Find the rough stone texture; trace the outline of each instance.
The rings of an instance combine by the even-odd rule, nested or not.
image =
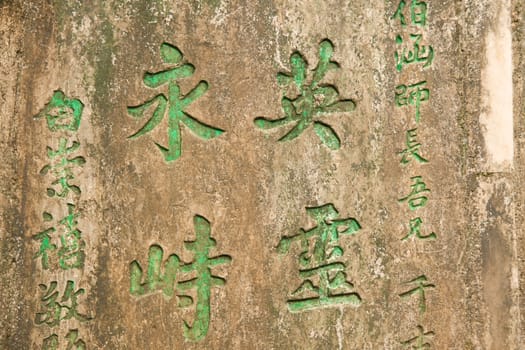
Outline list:
[[[525,242],[524,187],[525,7],[522,1],[429,1],[428,27],[420,31],[437,53],[430,69],[408,68],[399,73],[395,68],[396,34],[412,32],[390,18],[400,1],[278,1],[211,0],[207,1],[16,1],[0,1],[0,102],[0,215],[1,312],[0,349],[40,349],[43,339],[54,332],[62,336],[74,328],[91,349],[400,349],[401,342],[417,335],[417,324],[434,333],[433,349],[519,349],[523,347]],[[45,193],[50,180],[38,172],[47,162],[46,147],[56,145],[44,120],[32,118],[42,110],[56,89],[82,101],[85,107],[78,136],[86,163],[75,179],[81,186],[79,227],[86,242],[86,261],[83,270],[44,272],[35,256],[39,246],[31,237],[43,229],[42,212],[55,204]],[[217,246],[211,255],[228,254],[233,262],[215,269],[228,282],[211,290],[211,322],[206,337],[199,342],[186,341],[183,335],[183,319],[191,319],[191,312],[178,308],[175,301],[158,293],[137,298],[130,294],[130,263],[135,260],[145,265],[149,246],[155,244],[189,262],[182,242],[194,239],[193,218],[196,213],[209,219]],[[305,209],[332,202],[342,218],[355,217],[363,228],[354,236],[342,238],[348,277],[363,300],[359,307],[342,305],[292,313],[285,302],[300,283],[297,245],[283,256],[276,250],[281,238],[315,226]],[[297,49],[314,69],[321,40],[329,38],[335,46],[334,57],[342,69],[328,74],[325,81],[337,86],[342,98],[355,100],[356,110],[323,118],[340,135],[341,149],[329,150],[310,127],[293,141],[277,142],[290,126],[264,132],[253,125],[259,115],[274,119],[283,115],[276,73],[289,70],[289,56]],[[129,139],[144,123],[129,117],[126,107],[141,104],[155,93],[143,84],[143,72],[165,70],[158,51],[163,42],[176,45],[196,68],[193,76],[179,82],[184,93],[206,79],[210,90],[187,109],[197,119],[227,132],[206,142],[182,128],[183,153],[177,161],[166,163],[152,141],[166,144],[166,123],[138,139]],[[510,11],[512,32],[514,152],[512,164],[501,168],[487,167],[490,156],[480,115],[487,112],[487,86],[481,81],[487,66],[487,37],[501,27],[498,17],[507,5]],[[79,298],[80,310],[94,318],[90,322],[64,321],[54,329],[33,322],[41,306],[39,284],[74,279],[87,293]],[[428,164],[401,166],[399,153],[405,148],[405,131],[413,127],[413,107],[395,107],[395,86],[425,80],[432,93],[430,100],[422,105],[417,137]],[[411,176],[422,176],[430,191],[428,204],[417,212],[424,221],[423,232],[435,231],[438,237],[435,241],[402,240],[412,213],[398,200],[410,192]],[[424,274],[436,288],[426,290],[426,312],[419,313],[417,296],[400,297],[411,285],[403,283]]]

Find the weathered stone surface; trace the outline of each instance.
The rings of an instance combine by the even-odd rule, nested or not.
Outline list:
[[[524,228],[524,141],[525,6],[521,0],[406,1],[401,16],[395,14],[401,1],[225,1],[12,1],[0,1],[1,68],[0,99],[0,213],[1,319],[0,349],[73,348],[104,349],[377,349],[423,348],[426,341],[435,349],[523,349]],[[292,293],[306,281],[327,278],[340,289],[326,289],[339,296],[304,302]],[[426,47],[418,62],[396,65],[395,53],[415,46]],[[309,231],[310,254],[304,254],[297,235]],[[207,249],[215,264],[210,275],[204,265]],[[48,261],[44,262],[45,232],[51,238]],[[402,100],[403,85],[413,92],[412,99]],[[426,25],[421,25],[422,4],[427,4]],[[311,269],[329,264],[330,274]],[[77,245],[75,256],[62,247]],[[66,157],[52,155],[62,145]],[[181,69],[160,75],[154,74],[177,66]],[[61,110],[71,119],[55,118]],[[425,340],[411,342],[421,332]],[[70,121],[77,112],[79,125]]]

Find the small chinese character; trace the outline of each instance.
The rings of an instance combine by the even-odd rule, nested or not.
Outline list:
[[[438,236],[433,232],[427,235],[423,235],[420,231],[421,229],[420,227],[422,223],[422,219],[419,217],[410,220],[410,233],[401,239],[403,241],[415,235],[417,239],[426,240],[435,240]]]
[[[66,350],[86,350],[86,343],[82,339],[78,339],[78,330],[74,329],[69,331],[65,338],[66,338],[68,342],[67,345]],[[42,346],[42,350],[59,350],[59,338],[57,334],[52,334],[52,335],[44,339]]]
[[[84,247],[85,249],[85,242],[81,237],[81,231],[76,228],[77,224],[77,218],[80,214],[75,211],[75,205],[68,202],[68,215],[59,222],[65,227],[65,234],[60,237],[61,245],[60,249],[58,250],[59,262],[61,268],[65,270],[75,268],[83,268],[85,257]]]
[[[59,143],[59,147],[56,151],[48,147],[47,150],[48,156],[50,160],[50,164],[48,164],[41,169],[40,174],[45,175],[50,172],[57,179],[51,183],[62,187],[60,192],[51,187],[47,189],[48,196],[53,197],[55,195],[62,198],[66,197],[70,191],[78,195],[82,192],[78,186],[70,184],[70,181],[74,179],[74,176],[72,170],[74,166],[81,166],[85,164],[85,159],[81,156],[71,158],[70,155],[78,150],[80,146],[79,142],[73,141],[71,146],[67,147],[68,140],[65,138],[60,138]]]
[[[399,153],[402,155],[401,164],[407,164],[410,160],[412,158],[416,159],[420,163],[428,163],[428,160],[424,158],[419,154],[419,150],[421,146],[417,141],[416,136],[417,138],[417,129],[411,129],[406,132],[406,147],[408,147]]]
[[[185,95],[181,93],[180,87],[177,81],[192,76],[195,70],[194,66],[184,61],[182,52],[178,48],[164,42],[160,48],[160,53],[164,62],[175,66],[166,70],[154,73],[146,73],[143,80],[146,87],[155,88],[168,84],[168,94],[160,94],[138,106],[128,107],[128,112],[132,117],[141,118],[151,106],[156,105],[151,117],[142,128],[128,138],[135,139],[153,130],[163,120],[167,109],[168,121],[168,146],[164,147],[158,143],[155,143],[164,156],[165,161],[169,162],[174,161],[180,157],[182,152],[181,137],[181,124],[183,124],[199,137],[208,140],[220,135],[225,131],[205,124],[188,114],[185,110],[188,106],[203,95],[208,89],[208,82],[200,81],[196,87]]]
[[[43,338],[42,350],[57,350],[59,346],[59,338],[57,334],[53,334],[48,337],[44,339]]]
[[[427,6],[426,2],[417,0],[412,0],[410,8],[411,20],[412,24],[417,26],[424,27],[426,24],[427,10]],[[407,24],[403,11],[406,5],[406,0],[401,0],[394,15],[390,19],[399,19],[400,23],[405,28]]]
[[[49,269],[49,255],[48,251],[51,252],[55,251],[58,247],[52,243],[52,238],[50,234],[55,233],[56,229],[54,227],[50,227],[40,232],[32,237],[35,240],[40,241],[40,246],[37,254],[32,258],[37,259],[41,256],[41,261],[42,269],[46,270]],[[43,215],[44,221],[48,222],[54,219],[50,213],[44,212]]]
[[[398,200],[400,202],[408,201],[409,206],[410,210],[414,211],[415,210],[421,207],[424,207],[428,199],[426,196],[420,195],[422,193],[430,192],[430,189],[428,189],[423,181],[421,176],[415,176],[410,179],[415,181],[411,186],[411,190],[410,194],[405,197]]]
[[[423,326],[419,325],[417,327],[418,331],[418,335],[408,340],[402,342],[400,343],[406,347],[404,348],[409,348],[413,350],[418,350],[431,349],[432,345],[429,339],[434,337],[435,333],[432,331],[425,332]]]
[[[78,330],[74,329],[75,330],[70,330],[66,336],[66,338],[68,342],[66,350],[85,350],[86,348],[86,343],[81,339],[79,339]]]
[[[418,286],[406,292],[399,294],[400,298],[406,298],[416,293],[419,294],[420,301],[419,304],[420,312],[423,313],[426,311],[426,307],[425,288],[435,288],[435,284],[424,284],[427,282],[427,278],[424,274],[418,277],[405,283],[407,284],[414,283]]]
[[[396,87],[395,98],[395,102],[398,107],[410,105],[415,106],[416,111],[415,116],[415,120],[418,124],[420,120],[420,106],[422,102],[428,101],[430,97],[430,93],[429,89],[423,87],[426,83],[426,81],[422,81],[411,85],[399,85]]]
[[[278,141],[289,141],[301,135],[303,131],[312,126],[317,135],[328,148],[335,150],[340,148],[340,140],[332,127],[321,121],[320,118],[334,113],[347,113],[355,110],[355,103],[351,100],[341,99],[335,86],[321,83],[327,72],[340,68],[338,63],[331,60],[334,48],[332,43],[328,40],[324,40],[320,43],[319,62],[310,79],[307,78],[308,65],[303,56],[298,52],[294,52],[290,57],[291,73],[278,73],[277,78],[280,85],[284,88],[281,103],[285,116],[276,120],[259,117],[254,120],[255,125],[262,129],[270,129],[292,123],[296,125],[281,137]],[[299,95],[294,98],[287,96],[287,91],[294,87],[299,90]]]
[[[425,46],[420,44],[422,38],[422,34],[410,34],[410,39],[413,43],[413,49],[407,51],[407,48],[403,48],[402,52],[396,51],[394,55],[395,57],[396,67],[397,71],[401,72],[404,65],[424,62],[423,68],[427,68],[431,66],[434,58],[434,51],[431,45]],[[396,43],[399,45],[403,45],[403,39],[399,34],[396,38]]]
[[[40,284],[39,287],[44,293],[41,299],[41,307],[42,311],[37,313],[35,319],[35,324],[46,324],[51,327],[57,326],[62,320],[67,320],[74,318],[82,322],[90,320],[92,318],[81,314],[77,311],[78,303],[77,298],[81,295],[85,293],[85,289],[80,289],[75,292],[74,289],[74,282],[69,280],[68,280],[62,297],[59,303],[57,300],[59,296],[59,292],[56,290],[58,282],[54,281],[50,283],[49,289],[45,284]]]
[[[44,108],[35,118],[45,117],[47,122],[48,128],[53,132],[61,130],[70,131],[77,131],[79,127],[84,106],[80,100],[67,98],[62,91],[57,90],[54,93],[50,101]]]

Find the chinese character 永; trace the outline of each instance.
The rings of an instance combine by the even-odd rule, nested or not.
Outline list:
[[[224,131],[218,128],[207,125],[196,119],[186,112],[186,108],[204,94],[209,88],[207,81],[200,81],[194,89],[183,95],[177,80],[192,76],[195,70],[193,65],[184,61],[182,52],[178,48],[166,43],[162,43],[160,50],[161,57],[165,63],[172,65],[169,69],[153,73],[146,72],[143,80],[146,87],[157,88],[167,84],[168,94],[161,93],[140,105],[128,107],[128,112],[132,117],[141,118],[150,107],[155,106],[150,119],[134,134],[129,138],[137,138],[153,130],[164,118],[167,110],[168,122],[168,146],[163,146],[158,143],[154,142],[164,156],[165,161],[169,162],[174,161],[180,157],[182,152],[181,139],[181,124],[183,124],[199,137],[207,140],[221,135]]]

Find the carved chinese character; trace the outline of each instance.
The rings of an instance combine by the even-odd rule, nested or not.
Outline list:
[[[430,192],[430,189],[428,189],[423,181],[421,176],[410,177],[415,182],[411,186],[411,192],[407,196],[402,198],[397,201],[401,202],[408,201],[409,207],[412,211],[425,206],[426,202],[428,201],[428,197],[421,194]]]
[[[408,284],[415,283],[416,287],[408,291],[398,294],[402,298],[406,298],[412,295],[417,293],[419,296],[419,308],[421,313],[424,313],[426,310],[426,306],[425,289],[430,288],[435,288],[435,284],[426,284],[428,278],[424,275],[420,276],[405,283]]]
[[[86,343],[81,339],[79,339],[78,330],[74,329],[68,332],[66,336],[67,343],[66,350],[86,350]],[[58,350],[60,345],[59,338],[57,334],[52,334],[52,335],[44,339],[42,346],[42,350]]]
[[[426,25],[427,13],[427,3],[423,1],[417,0],[410,0],[410,18],[412,25],[423,27]],[[407,27],[407,22],[404,13],[404,9],[406,5],[406,0],[401,0],[394,14],[391,18],[394,19],[398,19],[402,27]]]
[[[58,222],[58,226],[60,234],[60,247],[54,243],[51,234],[57,232],[57,228],[51,227],[33,236],[34,240],[40,241],[40,245],[38,253],[33,257],[36,259],[41,258],[42,269],[46,270],[51,267],[56,268],[57,258],[59,267],[64,270],[83,267],[85,258],[85,242],[81,236],[81,232],[77,227],[77,219],[79,214],[76,210],[76,206],[71,203],[67,203],[68,210],[68,214]],[[45,222],[49,222],[53,220],[53,216],[49,212],[44,212],[43,216]]]
[[[35,117],[38,118],[46,117],[46,119],[49,130],[54,131],[77,131],[80,125],[82,113],[84,107],[81,101],[77,99],[70,99],[66,97],[62,91],[56,90],[51,99],[41,112]]]
[[[361,297],[353,289],[354,285],[347,280],[346,268],[345,263],[341,261],[344,251],[339,242],[340,235],[353,235],[361,228],[358,222],[353,218],[339,219],[339,215],[333,204],[327,204],[319,207],[306,208],[307,212],[315,221],[317,225],[309,230],[300,229],[299,233],[293,236],[284,237],[279,241],[278,249],[280,253],[288,253],[291,243],[296,242],[300,243],[301,251],[299,258],[301,267],[299,274],[304,281],[292,294],[292,299],[288,300],[288,306],[291,311],[302,311],[319,307],[346,304],[357,306],[361,304]]]
[[[412,43],[412,48],[403,47],[401,51],[397,51],[394,53],[397,71],[401,72],[404,66],[407,65],[420,63],[424,63],[423,68],[427,68],[431,66],[434,58],[434,51],[432,46],[421,45],[422,35],[420,34],[410,34],[410,39]],[[402,45],[404,41],[400,35],[397,35],[396,40],[397,45]]]
[[[225,284],[225,279],[214,275],[211,270],[215,266],[230,263],[232,259],[227,255],[221,255],[213,257],[209,256],[211,250],[216,246],[216,242],[211,236],[211,225],[204,217],[198,215],[194,216],[194,224],[196,237],[195,241],[189,241],[184,243],[185,248],[193,254],[194,258],[192,262],[186,263],[181,263],[179,257],[175,254],[170,255],[163,264],[163,250],[159,245],[150,246],[148,257],[148,267],[146,276],[144,278],[142,268],[137,261],[133,261],[130,266],[131,294],[136,296],[147,295],[159,291],[171,299],[176,292],[179,307],[189,307],[194,305],[195,315],[193,323],[184,322],[184,335],[187,340],[198,341],[204,338],[208,331],[210,319],[210,302],[211,288],[215,286],[221,286]],[[195,290],[196,300],[186,293],[190,290]]]
[[[415,116],[415,120],[418,124],[420,120],[420,107],[422,102],[427,102],[430,97],[430,90],[426,88],[422,88],[426,85],[426,81],[422,81],[417,83],[409,85],[408,86],[403,84],[397,86],[395,94],[395,102],[398,107],[410,105],[415,106],[416,111]]]
[[[205,81],[200,81],[196,87],[186,94],[182,95],[178,80],[189,77],[195,72],[195,66],[183,60],[183,54],[178,48],[164,42],[160,48],[160,54],[163,61],[173,67],[166,70],[153,73],[146,72],[143,80],[145,85],[150,88],[158,88],[167,84],[167,93],[161,93],[149,100],[138,106],[128,107],[128,113],[134,118],[142,118],[151,107],[155,106],[150,119],[134,134],[129,137],[133,139],[141,136],[153,130],[164,118],[167,113],[168,120],[168,147],[163,146],[159,143],[155,143],[164,156],[165,161],[169,162],[174,161],[180,157],[182,152],[181,137],[181,124],[185,125],[196,135],[206,140],[217,137],[223,133],[221,129],[204,124],[187,113],[186,108],[205,93],[210,85]]]
[[[434,337],[435,333],[432,331],[425,332],[424,327],[420,325],[417,326],[418,331],[418,335],[400,343],[407,349],[417,350],[432,349],[432,345],[429,340]]]
[[[74,281],[68,280],[62,297],[58,301],[59,295],[57,288],[58,282],[54,281],[50,283],[49,287],[41,283],[39,287],[44,294],[41,298],[41,311],[36,314],[35,319],[35,324],[46,324],[51,327],[59,325],[62,320],[68,320],[74,318],[81,322],[89,321],[91,317],[81,314],[77,311],[78,303],[77,298],[86,292],[84,289],[79,289],[75,291]]]
[[[48,156],[50,163],[45,166],[41,169],[40,174],[45,175],[49,173],[55,177],[51,187],[46,190],[49,197],[57,196],[63,198],[67,196],[70,191],[77,195],[81,193],[80,187],[70,183],[74,178],[73,168],[83,166],[86,162],[83,156],[70,157],[70,155],[79,150],[80,145],[77,141],[73,141],[69,147],[67,138],[60,138],[59,142],[59,146],[57,150],[53,150],[51,147],[47,147]],[[57,186],[59,190],[56,189]]]
[[[277,74],[278,83],[284,88],[281,103],[285,116],[276,120],[259,117],[254,120],[255,125],[262,129],[270,129],[291,123],[296,124],[278,141],[288,141],[296,138],[307,128],[312,127],[323,143],[332,150],[340,149],[340,140],[335,131],[327,124],[321,120],[322,117],[337,113],[347,113],[355,109],[355,103],[348,99],[341,99],[337,88],[333,85],[322,83],[323,79],[328,71],[338,69],[339,64],[331,60],[334,48],[332,43],[328,40],[320,42],[319,61],[310,78],[308,76],[308,64],[302,55],[298,52],[294,52],[290,58],[291,72]],[[299,93],[294,96],[289,96],[287,92],[291,93],[291,89]]]
[[[422,163],[428,163],[428,160],[421,156],[419,152],[421,145],[417,140],[417,129],[411,129],[406,132],[406,147],[408,147],[399,153],[402,155],[401,164],[407,164],[413,157],[417,162]]]
[[[438,236],[433,232],[427,235],[425,235],[421,233],[421,225],[423,222],[421,218],[420,217],[416,217],[416,218],[410,220],[410,224],[409,222],[410,227],[410,231],[406,236],[401,239],[403,241],[408,239],[413,236],[414,236],[418,239],[423,240],[435,240]]]

